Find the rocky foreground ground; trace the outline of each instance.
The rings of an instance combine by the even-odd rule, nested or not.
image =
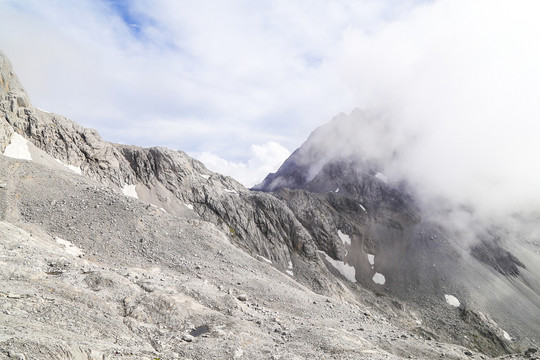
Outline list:
[[[272,267],[266,259],[253,257],[232,244],[226,236],[212,224],[199,219],[195,213],[187,212],[185,217],[173,216],[160,209],[77,175],[25,161],[18,161],[0,155],[0,247],[0,358],[11,359],[283,359],[395,359],[404,358],[487,359],[487,356],[463,347],[440,342],[420,325],[420,320],[403,305],[368,291],[354,294],[343,283],[340,292],[331,297],[319,295]]]

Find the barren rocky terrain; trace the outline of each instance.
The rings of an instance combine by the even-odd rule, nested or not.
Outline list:
[[[0,53],[0,256],[0,359],[21,359],[435,359],[534,358],[538,333],[528,324],[511,338],[480,306],[454,305],[443,296],[452,289],[439,290],[438,300],[422,290],[408,292],[400,287],[390,268],[392,257],[385,261],[385,239],[393,238],[391,232],[369,232],[381,222],[367,214],[348,198],[302,190],[283,190],[275,194],[250,191],[231,178],[210,172],[204,165],[183,153],[162,148],[145,149],[104,142],[95,131],[86,129],[59,115],[46,113],[32,106],[6,58]],[[387,269],[388,284],[374,282],[373,273]],[[357,259],[344,263],[345,256],[357,247]],[[404,221],[393,209],[388,221]],[[347,276],[347,264],[355,269],[353,278]],[[436,246],[437,252],[451,250],[450,246]]]

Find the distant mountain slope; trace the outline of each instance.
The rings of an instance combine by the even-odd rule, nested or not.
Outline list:
[[[451,202],[440,198],[427,203],[425,199],[418,197],[422,190],[410,187],[406,179],[388,179],[383,171],[398,158],[398,149],[383,149],[379,152],[372,150],[377,136],[384,137],[386,126],[385,119],[356,109],[349,115],[339,115],[313,132],[305,143],[288,158],[276,173],[270,174],[253,189],[273,193],[286,202],[327,255],[329,265],[335,266],[337,261],[348,265],[358,281],[365,286],[384,291],[408,302],[413,302],[433,311],[431,318],[434,328],[455,320],[448,319],[440,309],[442,300],[449,294],[459,300],[460,306],[475,308],[487,313],[512,334],[499,333],[501,339],[489,346],[503,349],[507,347],[505,338],[520,336],[537,342],[540,338],[540,243],[530,232],[524,237],[517,229],[530,227],[534,220],[521,220],[518,215],[506,223],[499,223],[478,217],[471,209],[457,207]],[[340,244],[327,240],[339,231],[348,235],[350,243],[333,248],[327,244]],[[458,228],[453,218],[461,214],[463,222]],[[468,319],[462,312],[461,319]]]

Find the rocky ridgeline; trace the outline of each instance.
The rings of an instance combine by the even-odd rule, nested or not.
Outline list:
[[[0,153],[5,150],[14,132],[19,134],[50,156],[89,178],[121,191],[132,188],[131,194],[172,214],[183,216],[187,211],[192,210],[202,218],[219,226],[238,245],[253,255],[259,255],[272,261],[273,266],[285,272],[293,266],[304,269],[298,275],[298,279],[321,292],[333,291],[340,288],[318,275],[324,266],[316,254],[316,247],[312,238],[305,230],[288,207],[276,198],[268,194],[250,191],[233,179],[210,171],[200,162],[188,156],[183,151],[173,151],[164,147],[143,148],[110,143],[103,140],[95,130],[85,128],[65,117],[40,110],[31,105],[28,96],[20,84],[5,56],[1,54],[2,103],[0,109],[3,121],[0,125]]]
[[[440,199],[427,203],[425,198],[421,204],[416,195],[419,190],[411,187],[405,179],[388,179],[383,172],[396,157],[400,149],[385,149],[376,155],[372,148],[378,135],[382,140],[387,135],[384,120],[360,110],[355,110],[349,115],[339,115],[313,132],[305,143],[288,158],[276,173],[270,174],[255,189],[272,193],[284,201],[315,240],[319,250],[324,251],[327,263],[373,291],[394,296],[410,305],[415,304],[423,309],[425,320],[436,332],[466,346],[476,345],[493,353],[512,351],[518,341],[515,337],[526,339],[525,343],[540,341],[540,256],[540,244],[532,237],[508,228],[504,222],[494,223],[489,219],[478,218],[472,209],[456,209],[451,202]],[[454,306],[461,308],[459,312],[449,312],[447,307],[450,302],[444,300],[455,299]],[[463,219],[460,225],[450,219],[458,212]],[[530,219],[517,228],[529,228]],[[342,243],[334,239],[337,232],[342,238]],[[462,230],[466,221],[470,228]],[[449,328],[443,324],[455,324]]]
[[[82,359],[107,358],[308,358],[360,359],[365,358],[483,358],[515,351],[520,345],[499,326],[504,317],[495,320],[479,311],[489,307],[471,291],[478,278],[502,281],[477,263],[464,266],[459,253],[437,223],[426,221],[405,185],[389,183],[377,170],[376,162],[363,162],[348,156],[322,164],[300,155],[307,152],[318,158],[326,150],[303,146],[255,192],[247,189],[233,179],[212,172],[182,152],[159,147],[147,149],[105,142],[95,130],[87,129],[66,118],[37,109],[31,103],[4,55],[0,52],[0,153],[33,161],[24,163],[3,158],[0,185],[1,234],[16,234],[18,241],[4,235],[5,245],[18,257],[32,260],[12,265],[30,267],[17,276],[3,272],[3,288],[14,287],[18,293],[1,293],[7,299],[34,299],[37,303],[10,303],[4,323],[23,313],[23,319],[2,344],[7,348],[1,355],[34,354],[33,358],[61,357]],[[533,314],[521,329],[507,317],[503,325],[525,343],[540,336],[529,329],[536,319]],[[65,340],[51,339],[44,328],[29,330],[33,322],[59,322],[66,326]],[[85,257],[50,250],[43,259],[42,248],[55,236],[66,251],[83,248]],[[95,333],[89,340],[80,339],[84,326]],[[528,314],[536,308],[526,301],[519,303]],[[56,287],[64,290],[52,297],[42,295]],[[92,311],[82,316],[79,307],[89,306]],[[54,310],[52,319],[41,315],[48,309]],[[83,319],[81,328],[65,325]],[[515,291],[507,283],[499,291]],[[35,244],[28,240],[34,233],[39,241]],[[446,342],[461,344],[475,351],[464,349]],[[470,272],[479,274],[472,280],[468,279]],[[55,306],[41,307],[50,300]],[[513,320],[522,321],[523,312]]]

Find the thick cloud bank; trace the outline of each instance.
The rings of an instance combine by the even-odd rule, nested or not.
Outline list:
[[[470,203],[485,211],[512,211],[540,204],[540,121],[540,48],[534,45],[540,36],[540,24],[536,16],[540,3],[531,1],[461,1],[451,0],[432,3],[418,7],[406,17],[373,34],[350,30],[344,40],[343,72],[363,107],[383,118],[353,130],[368,144],[361,149],[375,156],[393,157],[386,170],[390,178],[405,175],[425,192],[446,197],[462,203]]]

